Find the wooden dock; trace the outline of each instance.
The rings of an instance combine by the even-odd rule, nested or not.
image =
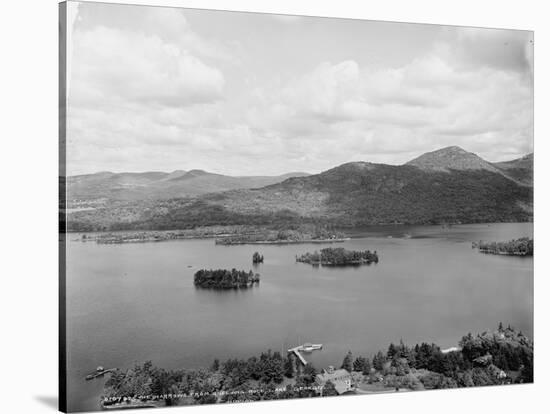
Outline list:
[[[116,368],[109,368],[111,369],[107,369],[99,370],[90,374],[85,377],[86,380],[92,380],[103,376],[108,373],[110,373],[116,371]]]
[[[323,345],[321,344],[311,344],[308,343],[301,345],[287,350],[288,353],[293,353],[300,361],[305,367],[308,363],[301,353],[302,352],[311,352],[314,350],[318,350],[322,349]]]

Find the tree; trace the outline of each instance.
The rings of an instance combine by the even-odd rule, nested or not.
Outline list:
[[[397,351],[397,347],[392,343],[390,343],[386,355],[388,360],[391,360],[396,355]]]
[[[365,365],[367,362],[365,358],[361,356],[359,356],[354,360],[353,365],[353,371],[359,372],[363,372],[365,367]]]
[[[352,371],[353,356],[350,350],[348,352],[345,357],[342,364],[341,369],[344,369],[351,373]]]
[[[521,367],[520,372],[518,379],[518,382],[523,383],[532,383],[533,381],[533,361],[532,356],[531,358],[526,360],[526,364]]]
[[[386,359],[382,352],[380,351],[374,356],[373,361],[373,367],[378,371],[382,371],[384,368],[384,364],[385,366]]]
[[[455,380],[452,379],[441,374],[431,372],[431,373],[421,377],[420,380],[426,389],[439,389],[452,388],[456,388],[458,385]]]
[[[337,396],[338,394],[334,384],[333,384],[330,380],[326,382],[322,389],[322,396]]]
[[[364,376],[365,375],[369,375],[372,367],[371,368],[371,363],[369,358],[365,358],[365,359],[362,372]]]
[[[254,264],[261,263],[263,263],[264,259],[263,255],[261,255],[257,252],[256,251],[253,255],[253,259],[252,260]]]
[[[403,358],[395,358],[393,361],[392,365],[396,368],[395,372],[397,376],[403,376],[409,373],[410,372],[410,368],[408,364],[407,359]]]
[[[315,368],[310,364],[307,364],[304,368],[302,378],[304,382],[308,385],[310,385],[314,383],[316,378],[317,372]]]
[[[287,357],[284,362],[284,375],[288,378],[293,378],[295,374],[296,366],[295,368],[295,363],[291,354],[288,354]]]
[[[211,367],[212,371],[218,371],[220,367],[220,363],[218,359],[216,357],[213,362]]]

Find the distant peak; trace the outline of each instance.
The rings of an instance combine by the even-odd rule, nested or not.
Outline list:
[[[469,155],[467,154],[476,155],[474,154],[469,152],[458,146],[449,146],[440,149],[425,153],[425,154],[422,155],[426,155],[430,154],[437,155],[454,154],[459,155]]]
[[[497,172],[497,168],[477,155],[467,151],[458,146],[451,146],[426,153],[406,163],[406,165],[414,166],[424,170],[444,171],[457,170],[485,170]]]
[[[195,176],[204,175],[209,174],[209,173],[203,170],[197,169],[192,169],[186,173],[186,175]]]
[[[446,152],[457,152],[468,153],[464,149],[458,146],[447,146],[449,147],[445,147],[437,151]]]

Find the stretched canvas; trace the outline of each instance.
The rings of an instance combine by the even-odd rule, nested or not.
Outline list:
[[[60,5],[60,409],[70,412],[401,392],[533,382],[533,32],[527,31],[69,1]]]

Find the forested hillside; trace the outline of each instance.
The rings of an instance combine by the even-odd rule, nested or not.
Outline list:
[[[289,178],[279,183],[255,189],[243,189],[212,193],[194,197],[112,203],[104,207],[72,213],[69,219],[69,231],[152,229],[175,229],[224,224],[252,224],[281,226],[299,223],[323,223],[341,226],[400,223],[420,224],[494,222],[520,222],[532,220],[533,188],[508,176],[509,171],[518,170],[507,165],[506,173],[470,153],[451,147],[404,165],[398,166],[360,162],[347,163],[316,175]]]

